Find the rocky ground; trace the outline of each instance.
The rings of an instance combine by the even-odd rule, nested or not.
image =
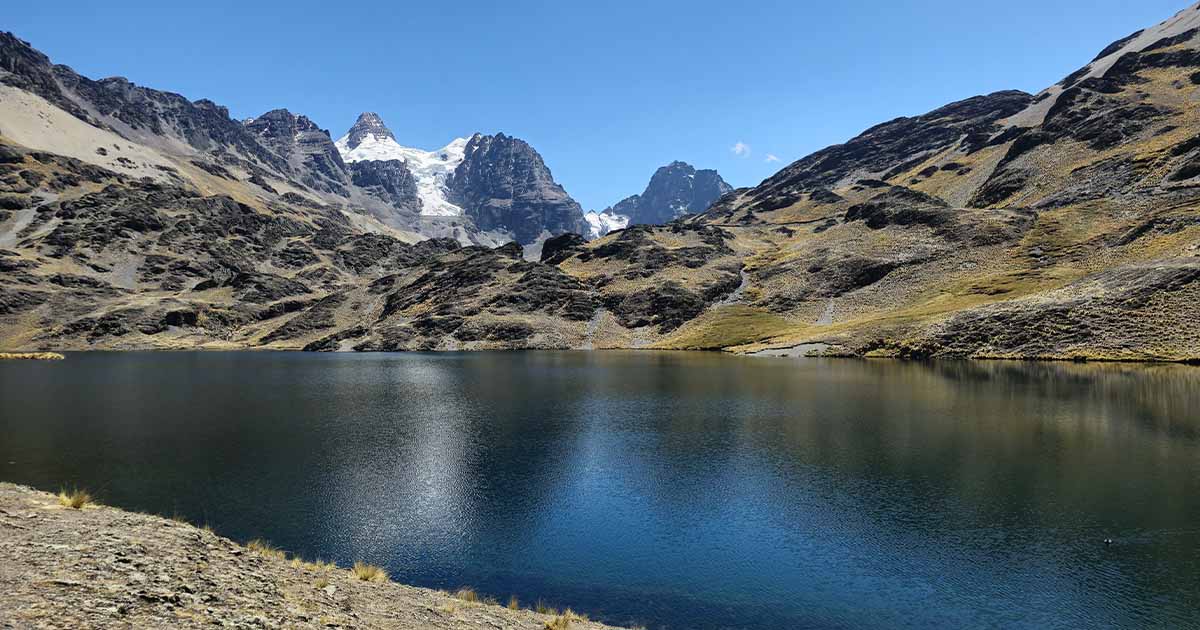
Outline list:
[[[153,515],[131,513],[116,508],[88,504],[77,510],[61,504],[57,496],[14,484],[0,483],[0,629],[170,628],[228,627],[233,628],[529,629],[603,630],[606,626],[576,617],[511,609],[442,592],[393,583],[361,581],[345,568],[305,563],[248,548],[205,529]]]

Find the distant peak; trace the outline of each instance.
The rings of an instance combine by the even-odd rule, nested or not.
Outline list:
[[[360,114],[356,120],[355,126],[365,126],[387,130],[386,126],[380,116],[374,112],[364,112]]]
[[[366,137],[370,136],[380,139],[388,138],[395,141],[395,136],[385,124],[380,116],[374,112],[364,112],[359,115],[355,123],[348,132],[347,143],[350,149],[356,148]]]

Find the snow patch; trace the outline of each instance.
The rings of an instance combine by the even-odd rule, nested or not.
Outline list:
[[[416,180],[419,198],[422,204],[421,216],[462,216],[465,210],[447,200],[447,182],[450,176],[465,157],[466,138],[457,138],[441,149],[429,151],[403,146],[390,137],[368,134],[353,148],[349,148],[349,133],[336,141],[335,145],[344,161],[351,162],[374,160],[399,160],[404,161]]]
[[[612,231],[624,229],[628,227],[630,220],[629,216],[606,212],[600,212],[590,211],[584,214],[584,218],[589,227],[589,238],[595,239],[605,235]]]

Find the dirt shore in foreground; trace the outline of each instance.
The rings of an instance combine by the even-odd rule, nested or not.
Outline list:
[[[303,563],[276,552],[256,550],[190,524],[90,503],[78,509],[63,505],[58,496],[14,484],[0,483],[0,629],[48,628],[284,628],[449,629],[603,630],[610,627],[569,616],[510,609],[491,603],[467,601],[455,594],[393,583],[361,581],[346,567]]]

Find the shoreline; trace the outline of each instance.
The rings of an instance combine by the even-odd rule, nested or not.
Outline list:
[[[53,361],[67,359],[65,353],[79,354],[92,353],[176,353],[197,352],[201,353],[234,352],[260,353],[267,352],[310,354],[384,355],[393,354],[471,354],[537,352],[579,352],[584,353],[629,352],[707,353],[752,358],[783,359],[834,359],[876,361],[923,362],[1016,362],[1084,364],[1181,365],[1200,368],[1200,357],[1178,359],[1156,358],[1129,358],[1048,356],[913,357],[843,353],[821,354],[800,354],[795,352],[796,348],[808,348],[827,344],[807,343],[794,346],[739,352],[722,348],[698,349],[634,347],[589,349],[579,348],[507,348],[460,350],[417,350],[352,352],[313,352],[295,348],[275,348],[255,346],[216,348],[209,347],[177,348],[148,347],[142,348],[100,348],[81,350],[15,352],[0,352],[0,360],[34,360]]]
[[[452,593],[392,582],[382,573],[293,557],[258,540],[242,545],[205,528],[159,516],[132,512],[80,499],[72,506],[70,494],[56,495],[13,483],[0,482],[0,627],[68,628],[143,627],[197,628],[217,626],[311,628],[336,627],[447,630],[478,628],[618,630],[567,610],[532,610],[489,600],[466,588]]]
[[[66,358],[63,354],[56,352],[0,352],[0,361],[5,360],[31,360],[52,361],[63,360]]]

